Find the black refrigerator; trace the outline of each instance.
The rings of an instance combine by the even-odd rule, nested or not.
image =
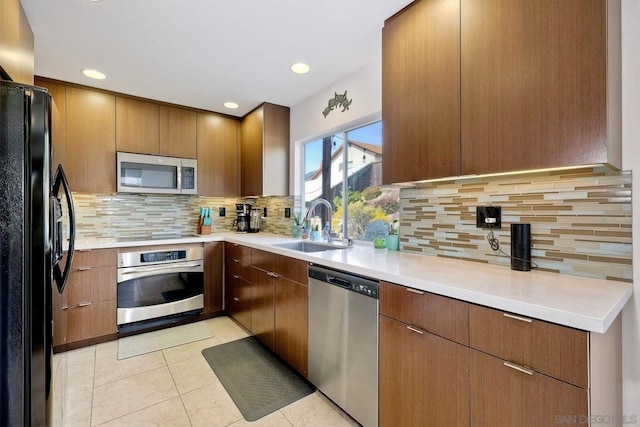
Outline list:
[[[52,399],[52,292],[62,292],[72,264],[75,229],[72,197],[62,167],[58,167],[52,177],[51,154],[51,96],[42,88],[0,80],[0,426],[39,426],[49,424]],[[68,228],[67,239],[62,238]]]

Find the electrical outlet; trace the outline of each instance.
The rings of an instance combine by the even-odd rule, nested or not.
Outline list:
[[[489,228],[497,229],[501,228],[501,206],[476,206],[476,228]]]
[[[268,213],[267,208],[268,207],[264,207],[263,210],[263,217],[265,217],[266,218]]]
[[[219,207],[219,217],[225,217],[226,215],[226,208],[224,207]]]
[[[284,209],[284,217],[287,218],[291,218],[291,208],[287,207],[285,208]]]

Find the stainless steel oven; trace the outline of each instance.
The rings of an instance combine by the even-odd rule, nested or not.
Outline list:
[[[117,320],[118,326],[184,313],[195,312],[204,308],[203,288],[204,276],[203,247],[186,246],[175,246],[143,251],[121,252],[118,256],[117,285]]]

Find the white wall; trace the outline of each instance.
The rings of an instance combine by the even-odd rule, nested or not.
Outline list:
[[[624,403],[623,412],[629,421],[634,414],[640,423],[640,24],[640,0],[622,0],[622,72],[623,158],[623,170],[633,170],[633,251],[634,295],[623,311],[623,395]],[[357,127],[380,118],[381,104],[381,64],[377,63],[357,71],[295,106],[291,110],[291,163],[296,169],[301,166],[299,143],[315,138],[328,135],[346,127]],[[335,92],[343,93],[346,88],[353,101],[350,111],[343,113],[334,110],[325,120],[321,113]],[[291,187],[293,194],[299,194],[299,184],[292,182]]]
[[[633,171],[632,186],[633,228],[633,259],[634,295],[623,311],[623,412],[629,420],[635,414],[640,422],[640,24],[640,2],[636,0],[622,0],[622,93],[623,147],[623,169]]]
[[[290,112],[291,124],[291,153],[290,164],[294,166],[291,176],[290,188],[291,194],[300,195],[300,183],[294,178],[302,175],[300,169],[302,165],[300,147],[301,143],[353,128],[379,120],[381,116],[381,62],[376,62],[357,71],[336,82],[291,108]],[[347,90],[347,97],[352,100],[349,110],[342,112],[342,108],[335,109],[325,118],[322,113],[328,105],[328,101],[335,96],[335,93],[342,94]]]

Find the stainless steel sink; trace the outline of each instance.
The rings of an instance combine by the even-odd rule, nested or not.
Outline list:
[[[272,246],[288,249],[304,252],[319,252],[333,250],[346,249],[346,246],[338,246],[330,244],[325,244],[313,242],[305,241],[296,242],[277,244],[275,244]]]

